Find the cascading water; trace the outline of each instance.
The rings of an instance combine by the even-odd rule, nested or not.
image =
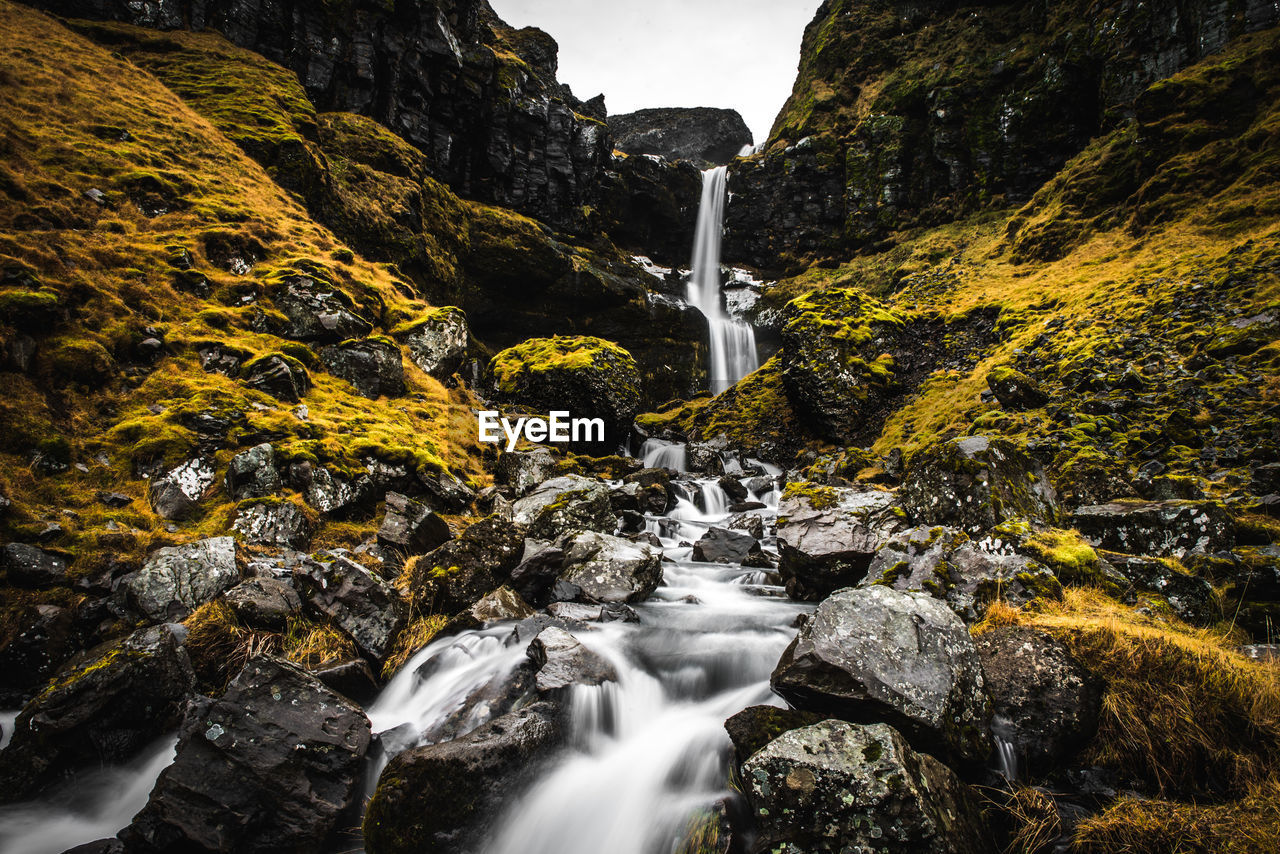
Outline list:
[[[726,195],[727,167],[721,166],[704,171],[701,200],[697,220],[691,273],[688,288],[689,302],[700,310],[708,320],[710,355],[710,389],[713,394],[719,394],[759,367],[754,332],[750,325],[727,315],[722,304],[720,256]]]

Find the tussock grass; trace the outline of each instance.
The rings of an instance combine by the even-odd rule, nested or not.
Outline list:
[[[356,659],[359,655],[354,643],[347,635],[332,625],[315,623],[302,618],[296,618],[290,621],[283,639],[283,647],[286,658],[310,670]]]
[[[223,692],[227,685],[249,660],[258,654],[279,652],[282,646],[280,634],[256,631],[243,626],[224,599],[218,598],[202,605],[182,622],[188,631],[185,647],[191,659],[201,690],[217,695]]]
[[[448,617],[441,615],[428,615],[414,618],[397,638],[392,652],[384,664],[382,673],[383,679],[390,679],[415,654],[429,643],[448,621]]]

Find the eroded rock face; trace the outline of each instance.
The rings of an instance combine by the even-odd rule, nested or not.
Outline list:
[[[567,585],[574,595],[556,597],[578,599],[596,603],[626,603],[642,601],[656,589],[662,578],[661,550],[647,544],[638,544],[613,536],[592,532],[575,535],[566,545],[560,584]]]
[[[450,306],[432,310],[428,315],[396,333],[398,339],[406,345],[411,360],[423,371],[439,380],[445,380],[461,367],[466,356],[470,335],[465,313],[459,308]]]
[[[948,528],[915,528],[892,539],[875,555],[860,586],[880,585],[903,591],[924,592],[943,601],[967,623],[975,623],[981,620],[992,602],[1000,600],[1016,607],[1040,597],[1061,598],[1063,586],[1050,569],[1005,547],[996,549],[988,540],[973,541],[964,533]]]
[[[910,458],[899,495],[906,511],[918,524],[954,526],[970,533],[984,532],[1005,521],[1016,519],[1052,524],[1058,515],[1057,495],[1047,480],[1041,467],[1016,445],[1008,440],[972,436],[939,442],[922,449]]]
[[[760,829],[756,850],[778,850],[836,854],[852,851],[891,851],[906,854],[986,854],[994,849],[987,837],[977,797],[944,765],[929,755],[916,752],[896,730],[882,723],[861,726],[833,719],[784,733],[745,761],[741,770],[747,796]]]
[[[528,526],[528,536],[549,542],[570,531],[581,530],[604,532],[612,532],[616,525],[616,516],[613,511],[608,487],[601,482],[574,475],[568,475],[547,480],[525,497],[515,502],[512,509],[516,523]]]
[[[1134,555],[1173,556],[1181,557],[1189,553],[1205,554],[1230,549],[1235,543],[1234,523],[1222,505],[1216,502],[1171,500],[1158,502],[1125,501],[1078,508],[1072,516],[1072,523],[1093,546]]]
[[[359,564],[344,557],[335,556],[331,562],[323,563],[307,559],[293,570],[293,579],[311,609],[330,620],[348,634],[365,655],[375,662],[381,663],[390,652],[397,636],[407,622],[407,608],[395,588]]]
[[[361,709],[292,663],[270,656],[259,656],[248,663],[219,700],[200,697],[188,710],[180,735],[176,759],[161,775],[145,808],[120,835],[130,851],[180,851],[203,852],[313,850],[320,847],[339,816],[355,796],[363,759],[370,742],[370,724]]]
[[[815,488],[810,484],[797,484],[787,491],[779,504],[777,530],[781,572],[789,595],[794,598],[816,601],[838,589],[856,584],[863,578],[872,558],[888,540],[906,525],[898,514],[894,495],[888,491],[822,487]]]
[[[550,703],[537,703],[498,718],[454,740],[404,751],[395,756],[383,771],[364,818],[364,840],[370,854],[411,854],[415,852],[464,850],[487,826],[487,819],[527,783],[537,764],[564,740],[563,726],[556,710]]]
[[[655,155],[670,160],[687,160],[701,170],[729,163],[744,147],[752,145],[753,137],[743,118],[734,110],[706,108],[655,108],[609,117],[608,126],[613,135],[615,148],[630,155]]]
[[[235,540],[229,536],[198,541],[182,546],[161,548],[151,555],[141,569],[126,579],[124,583],[132,601],[148,618],[157,621],[184,617],[196,608],[236,584],[240,577],[237,565]]]
[[[1061,643],[1044,633],[1028,627],[1002,627],[976,636],[975,643],[994,711],[992,727],[994,733],[1011,744],[1017,760],[1016,775],[1022,779],[1035,778],[1051,771],[1069,759],[1091,740],[1097,729],[1102,700],[1103,684],[1085,669]]]
[[[969,761],[984,761],[992,749],[988,725],[990,713],[981,670],[966,626],[950,609],[927,594],[901,592],[881,586],[841,590],[824,600],[782,656],[770,679],[773,690],[797,707],[851,720],[882,720],[892,723],[923,750],[941,751]]]
[[[59,672],[47,688],[27,704],[15,722],[12,741],[0,755],[0,801],[27,799],[62,772],[84,765],[124,762],[176,724],[182,715],[182,707],[196,680],[188,657],[173,629],[166,625],[140,630],[117,644],[93,652]]]

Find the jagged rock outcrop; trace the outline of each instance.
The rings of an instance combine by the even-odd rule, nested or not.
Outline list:
[[[633,113],[610,116],[607,122],[617,149],[630,155],[655,155],[671,160],[687,160],[700,169],[728,164],[746,146],[752,145],[753,137],[744,120],[736,110],[699,107],[695,108],[662,108],[644,109]]]

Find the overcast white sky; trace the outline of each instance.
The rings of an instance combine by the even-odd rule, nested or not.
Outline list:
[[[752,130],[756,143],[763,142],[794,81],[803,30],[815,14],[821,0],[489,0],[497,14],[514,27],[535,26],[551,34],[559,44],[559,77],[584,101],[603,91],[610,115],[649,107],[702,106],[738,109]]]

